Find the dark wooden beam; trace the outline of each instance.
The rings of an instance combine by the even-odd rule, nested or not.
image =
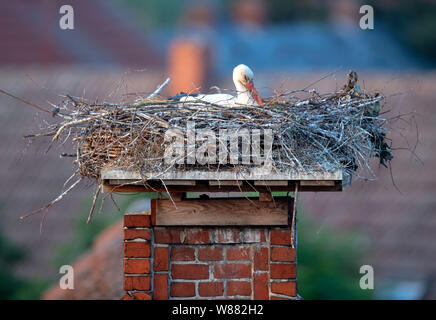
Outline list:
[[[220,199],[216,199],[184,200],[174,203],[170,200],[162,199],[153,199],[151,207],[152,220],[156,226],[245,226],[263,226],[267,225],[276,226],[283,226],[288,225],[288,200],[284,198],[266,202],[257,200],[239,199],[230,198]]]
[[[115,185],[111,184],[107,181],[103,181],[103,192],[110,193],[110,192],[119,193],[152,192],[223,192],[280,192],[278,191],[293,192],[295,189],[295,184],[300,182],[298,181],[289,181],[287,186],[254,185],[254,181],[246,181],[241,185],[231,186],[233,185],[209,185],[209,181],[197,181],[195,185],[168,185],[164,186],[159,182],[150,181],[142,185],[135,185],[123,184]],[[314,185],[299,185],[299,191],[304,192],[323,192],[342,191],[342,186],[341,181],[334,181],[325,185],[321,183]]]

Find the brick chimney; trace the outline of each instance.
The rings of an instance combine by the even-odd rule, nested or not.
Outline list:
[[[124,215],[124,288],[126,292],[122,299],[139,299],[253,299],[257,300],[280,299],[297,299],[296,264],[296,249],[291,246],[291,227],[256,227],[252,226],[192,227],[154,226],[150,212],[128,214]]]

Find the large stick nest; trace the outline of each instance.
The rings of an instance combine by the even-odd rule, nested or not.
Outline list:
[[[99,178],[101,169],[108,166],[128,168],[142,172],[165,172],[170,169],[179,170],[224,170],[229,166],[174,165],[169,165],[163,161],[165,146],[164,135],[167,129],[176,129],[183,133],[187,131],[187,121],[195,122],[195,129],[210,129],[217,133],[221,129],[258,129],[262,130],[271,129],[274,136],[272,159],[273,169],[278,172],[285,172],[289,170],[306,172],[343,170],[344,173],[353,174],[359,168],[369,169],[370,158],[378,157],[383,165],[392,159],[391,149],[385,141],[387,119],[380,114],[383,98],[379,93],[363,93],[358,85],[356,73],[350,71],[347,82],[342,89],[334,93],[321,95],[314,91],[310,91],[305,98],[297,98],[297,91],[279,94],[274,97],[268,98],[262,106],[240,105],[225,107],[200,101],[183,102],[164,99],[140,99],[130,104],[91,103],[68,96],[69,102],[56,110],[58,122],[48,126],[42,134],[52,136],[54,142],[72,141],[76,151],[74,163],[78,166],[78,172],[82,177]],[[233,168],[242,170],[248,166],[232,164]]]

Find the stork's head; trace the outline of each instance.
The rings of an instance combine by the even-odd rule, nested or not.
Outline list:
[[[253,82],[254,76],[254,74],[252,70],[247,66],[243,64],[239,64],[241,65],[236,66],[233,71],[233,80],[235,84],[238,83],[240,84],[248,90],[254,100],[260,105],[262,105],[262,101],[258,94]]]

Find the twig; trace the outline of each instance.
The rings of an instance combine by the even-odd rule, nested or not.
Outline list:
[[[103,185],[99,184],[95,193],[93,199],[92,205],[88,216],[87,223],[88,224],[91,220],[92,216],[96,203],[98,197],[101,190],[102,186]]]
[[[30,213],[20,217],[20,219],[24,219],[37,213],[41,212],[42,210],[50,208],[52,206],[58,202],[71,190],[82,180],[82,177],[81,177],[75,182],[67,189],[56,198],[41,208]]]
[[[33,103],[27,101],[8,92],[4,90],[0,89],[0,93],[2,93],[25,104],[26,104],[41,111],[52,114],[52,111],[50,111]]]
[[[149,95],[146,99],[147,100],[151,99],[158,95],[170,82],[171,80],[171,78],[167,78],[164,83],[161,84],[153,93]]]

